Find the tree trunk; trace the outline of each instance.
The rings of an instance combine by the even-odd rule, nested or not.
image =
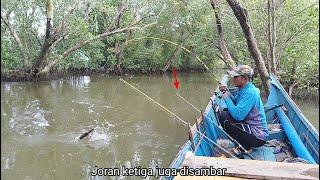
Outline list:
[[[274,0],[269,0],[267,1],[268,11],[268,59],[271,72],[276,76],[277,74],[276,62],[275,51],[276,31],[275,24],[275,17],[274,12],[275,14],[275,9]]]
[[[40,55],[37,60],[37,61],[34,66],[34,73],[35,75],[39,72],[44,68],[46,64],[49,51],[50,48],[50,44],[48,40],[45,40],[45,41],[42,48]]]
[[[170,64],[172,64],[176,58],[176,57],[179,53],[181,49],[181,45],[179,44],[176,48],[171,56],[167,61],[167,62],[165,66],[162,70],[163,71],[167,71],[168,67],[169,69]]]
[[[35,62],[33,73],[34,71],[34,75],[36,75],[46,66],[47,62],[47,58],[49,53],[50,47],[52,44],[53,43],[51,39],[52,29],[53,10],[53,4],[52,0],[48,0],[47,3],[47,15],[46,30],[45,41],[43,44],[41,52],[39,57],[38,58],[36,64]]]
[[[122,46],[122,42],[120,40],[116,39],[114,44],[115,52],[115,56],[117,60],[117,68],[120,75],[122,75],[122,67],[121,69],[122,60],[123,50],[121,46]],[[120,24],[122,20],[124,14],[127,9],[128,5],[128,4],[126,1],[122,3],[118,6],[118,12],[116,17],[116,21],[115,23],[116,29],[120,28]]]
[[[129,29],[139,23],[142,19],[139,20],[139,21],[129,25],[127,27],[120,29],[115,30],[111,32],[107,31],[108,32],[104,32],[91,39],[87,40],[84,40],[77,43],[77,44],[70,48],[65,51],[60,58],[55,59],[55,60],[50,62],[45,68],[38,73],[39,75],[42,74],[48,73],[48,72],[51,68],[53,66],[58,62],[59,62],[59,60],[64,58],[71,54],[71,53],[84,46],[87,45],[92,42],[98,39],[99,39],[116,34],[121,33]]]
[[[118,40],[116,40],[114,44],[115,52],[115,56],[117,60],[117,66],[118,72],[121,76],[123,74],[121,66],[122,62],[122,53],[121,42]]]
[[[296,76],[297,66],[297,62],[298,61],[294,60],[292,67],[290,78],[288,89],[288,93],[291,97],[294,88],[297,84],[298,86],[298,82],[296,82]]]
[[[249,24],[248,19],[249,17],[247,11],[240,4],[237,0],[227,0],[227,1],[229,5],[232,9],[244,33],[247,43],[248,49],[251,55],[254,60],[261,78],[263,87],[264,87],[266,95],[267,97],[269,94],[270,88],[270,84],[269,75],[265,65],[265,63],[258,47],[255,39],[250,25]]]
[[[210,0],[211,5],[214,11],[216,19],[217,32],[218,36],[218,46],[221,53],[223,57],[225,63],[230,70],[233,70],[235,67],[235,63],[230,54],[227,48],[222,27],[222,23],[219,12],[218,12],[219,10],[216,5],[215,0]]]
[[[294,88],[298,85],[298,82],[293,83],[295,84],[291,84],[288,88],[288,92],[289,96],[292,96]]]
[[[186,57],[186,64],[185,62],[186,66],[186,72],[189,72],[190,62],[190,55],[188,54],[187,53],[185,59]],[[192,45],[189,45],[188,49],[189,49],[191,53],[192,51],[192,54],[195,54],[194,49]],[[192,71],[192,68],[191,69]]]
[[[36,74],[38,75],[42,75],[48,73],[52,67],[62,59],[66,57],[72,53],[73,52],[86,45],[90,44],[90,43],[102,38],[125,32],[126,32],[138,24],[145,19],[150,17],[153,16],[158,16],[161,12],[160,10],[159,14],[154,14],[142,17],[139,19],[138,19],[127,26],[123,28],[119,28],[112,31],[109,31],[108,29],[100,34],[90,39],[84,40],[81,41],[76,44],[65,51],[64,52],[60,57],[55,59],[55,60],[49,62],[41,71]],[[54,32],[52,38],[51,36],[50,46],[56,41],[57,41],[58,37],[57,33],[60,31],[64,23],[62,22],[55,32]],[[70,12],[71,12],[75,9],[71,9]]]

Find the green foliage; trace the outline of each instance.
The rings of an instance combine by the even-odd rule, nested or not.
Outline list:
[[[289,84],[292,77],[298,84],[298,89],[306,89],[308,85],[318,88],[319,84],[319,45],[319,6],[317,2],[301,1],[298,2],[294,1],[288,1],[283,7],[286,11],[277,13],[277,15],[284,18],[279,20],[279,26],[284,29],[277,32],[283,36],[280,39],[280,43],[286,44],[286,47],[280,61],[279,73],[282,80],[285,84]],[[296,72],[293,76],[292,72],[291,74],[294,63],[296,63]]]
[[[23,68],[23,64],[22,60],[21,55],[20,53],[16,51],[16,44],[10,44],[14,42],[7,38],[1,38],[1,67],[3,71],[19,69]]]
[[[152,71],[157,71],[161,70],[165,63],[165,58],[162,54],[162,49],[164,48],[163,46],[159,46],[158,43],[152,43],[152,45],[148,46],[147,47],[149,40],[144,43],[138,42],[130,44],[126,49],[125,54],[126,59],[123,63],[123,66],[128,70],[132,72],[140,72],[144,73]],[[127,52],[131,55],[127,57]]]
[[[53,27],[56,28],[65,19],[64,30],[60,34],[65,34],[65,38],[49,52],[49,61],[58,58],[67,50],[82,41],[94,39],[91,43],[73,52],[57,64],[60,69],[78,68],[101,69],[116,71],[119,64],[123,70],[133,72],[143,72],[162,71],[177,47],[172,44],[150,39],[146,40],[126,41],[131,39],[145,37],[154,37],[168,40],[178,44],[192,52],[192,54],[182,49],[171,64],[170,69],[174,66],[181,70],[188,69],[204,70],[204,66],[194,57],[196,56],[211,69],[217,67],[224,67],[223,62],[216,55],[220,53],[217,48],[217,37],[214,13],[208,0],[191,0],[187,1],[165,0],[161,1],[151,0],[129,1],[118,26],[116,20],[121,4],[127,1],[115,0],[86,0],[79,3],[79,0],[55,0],[54,5],[54,11]],[[286,0],[288,1],[276,1],[275,19],[276,23],[276,56],[278,60],[278,69],[282,82],[288,85],[292,77],[292,67],[296,62],[297,68],[294,81],[299,82],[298,88],[305,88],[309,86],[318,87],[319,71],[319,8],[318,1],[301,0],[303,1]],[[46,21],[46,0],[16,1],[3,0],[1,7],[1,13],[11,13],[10,18],[15,31],[20,37],[29,62],[33,65],[39,56],[44,40],[44,29]],[[249,64],[254,66],[241,28],[231,9],[227,3],[219,3],[223,29],[228,48],[239,64]],[[241,3],[248,11],[252,28],[260,50],[265,60],[268,48],[267,33],[267,8],[266,1],[241,1]],[[25,68],[21,53],[18,49],[15,41],[5,24],[1,20],[1,58],[2,70],[12,70]],[[142,17],[146,17],[130,30],[130,36],[126,31],[103,38],[98,39],[97,36],[102,33],[126,27]],[[76,7],[72,13],[67,13],[72,7]],[[121,50],[124,56],[116,56]]]

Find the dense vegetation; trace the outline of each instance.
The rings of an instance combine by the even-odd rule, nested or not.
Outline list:
[[[50,71],[84,69],[120,73],[128,72],[139,73],[159,72],[169,70],[174,66],[181,70],[206,70],[195,58],[196,54],[209,68],[224,67],[217,44],[217,36],[214,12],[208,0],[184,0],[180,1],[172,0],[74,0],[28,0],[14,1],[2,0],[1,5],[1,75],[19,72],[32,73],[34,67],[46,67],[52,62]],[[277,73],[283,83],[288,86],[293,85],[300,89],[317,89],[319,82],[319,12],[319,6],[318,1],[300,0],[282,0],[275,2],[274,6],[275,53],[277,65]],[[217,1],[228,49],[237,64],[255,65],[248,51],[246,42],[240,26],[232,11],[226,1]],[[248,11],[252,28],[260,50],[266,62],[268,58],[268,11],[267,0],[251,0],[240,2]],[[53,13],[48,15],[47,11],[50,1],[53,5]],[[47,23],[50,16],[51,31],[46,31]],[[187,52],[184,48],[191,52]]]

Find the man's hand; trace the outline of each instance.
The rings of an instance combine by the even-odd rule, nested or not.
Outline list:
[[[223,85],[221,85],[220,84],[219,89],[222,93],[222,98],[224,99],[230,96],[231,95],[227,87]]]
[[[224,94],[224,93],[229,91],[227,87],[222,85],[220,85],[219,88],[220,91]]]
[[[222,98],[225,99],[231,95],[232,94],[228,91],[227,90],[224,94],[223,92]]]

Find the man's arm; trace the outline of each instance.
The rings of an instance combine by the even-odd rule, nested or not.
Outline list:
[[[235,103],[237,99],[238,95],[234,96],[230,93],[230,97],[233,102]]]
[[[245,94],[242,97],[241,96],[237,105],[235,105],[230,96],[229,96],[224,99],[226,103],[227,107],[228,110],[231,116],[237,121],[242,121],[249,113],[252,109],[255,104],[256,100],[256,96],[253,91]]]

